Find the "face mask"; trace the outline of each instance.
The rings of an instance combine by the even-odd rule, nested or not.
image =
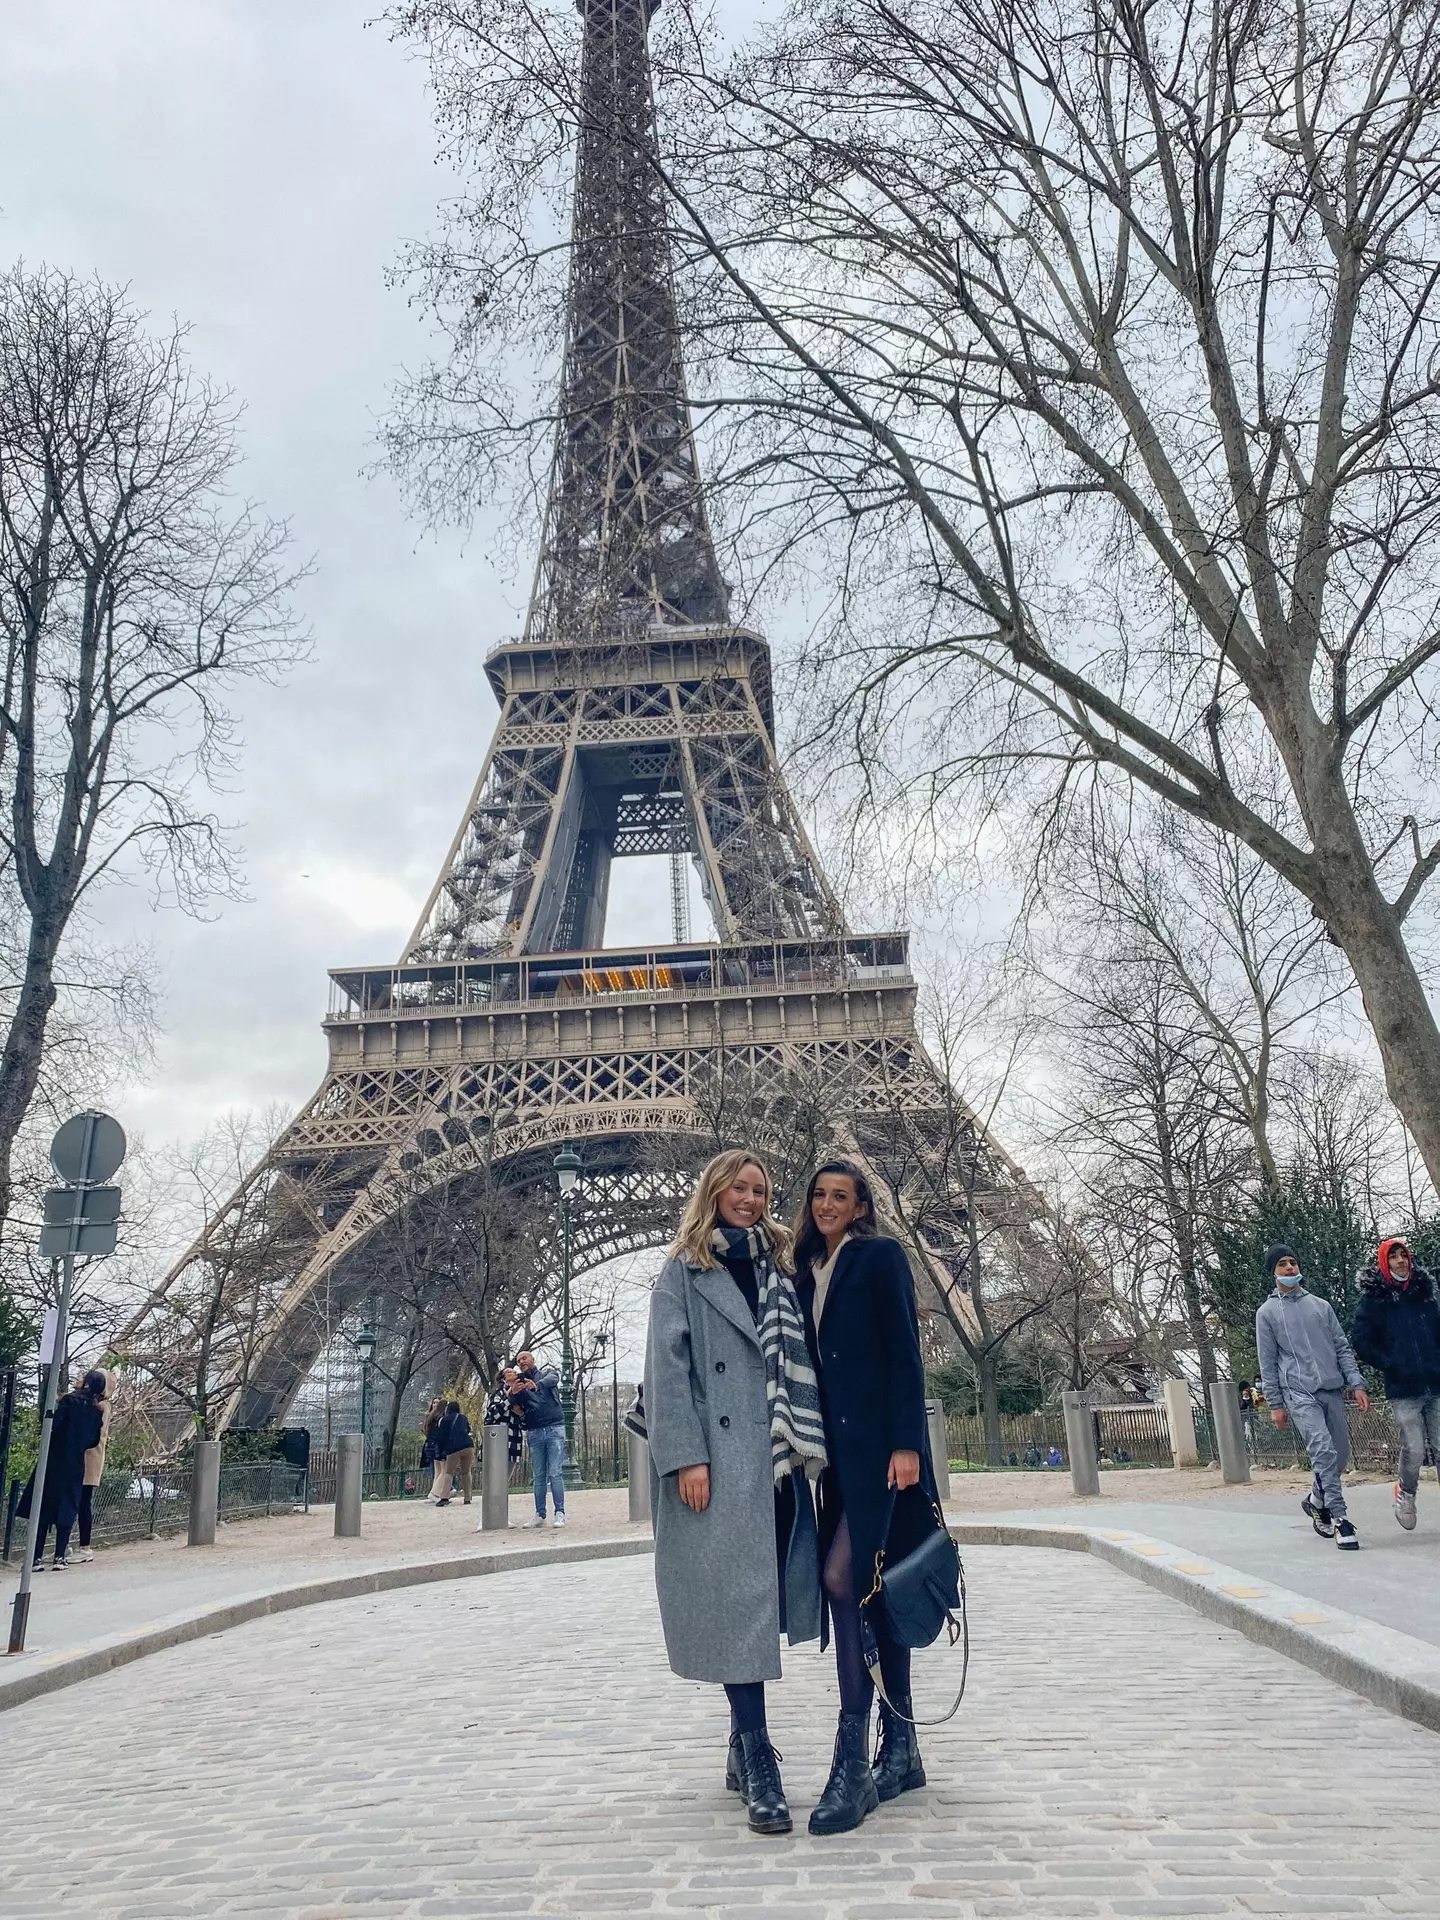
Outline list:
[[[1276,1273],[1275,1278],[1277,1286],[1286,1291],[1292,1291],[1299,1288],[1302,1283],[1302,1276],[1298,1274],[1294,1275],[1283,1275]]]

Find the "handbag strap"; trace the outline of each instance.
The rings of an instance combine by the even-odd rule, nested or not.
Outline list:
[[[890,1700],[883,1681],[878,1645],[863,1604],[860,1609],[862,1654],[873,1684],[881,1700],[893,1715],[913,1726],[929,1728],[946,1724],[958,1711],[966,1691],[970,1650],[967,1597],[962,1560],[959,1567],[960,1618],[958,1622],[948,1610],[946,1615],[949,1644],[953,1647],[958,1637],[962,1642],[962,1670],[959,1689],[950,1708],[937,1718],[923,1720],[904,1713]]]

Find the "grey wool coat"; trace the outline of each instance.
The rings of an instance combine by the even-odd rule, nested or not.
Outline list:
[[[750,1309],[727,1270],[704,1271],[673,1255],[662,1268],[651,1295],[644,1392],[654,1484],[655,1580],[671,1669],[687,1679],[738,1684],[781,1676],[775,1509],[764,1361]],[[695,1514],[679,1498],[678,1471],[696,1464],[709,1464],[711,1499],[705,1513]]]

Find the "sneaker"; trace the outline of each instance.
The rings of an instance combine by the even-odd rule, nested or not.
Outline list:
[[[1332,1538],[1335,1532],[1335,1525],[1327,1508],[1316,1504],[1311,1496],[1307,1495],[1301,1501],[1302,1510],[1310,1520],[1317,1535],[1324,1538]]]
[[[1337,1547],[1343,1550],[1358,1550],[1360,1545],[1355,1527],[1347,1518],[1343,1518],[1335,1525],[1335,1540]]]
[[[433,1503],[437,1509],[445,1507],[450,1503],[448,1496]]]
[[[555,1528],[563,1528],[566,1524],[566,1519],[563,1511],[557,1511],[554,1516],[553,1524]]]
[[[1415,1492],[1408,1492],[1397,1482],[1394,1488],[1394,1510],[1397,1521],[1406,1531],[1415,1529],[1417,1519],[1417,1507]]]
[[[54,1571],[67,1570],[69,1562],[67,1558],[57,1557],[52,1561],[50,1570]]]
[[[536,1513],[526,1524],[527,1529],[534,1529],[543,1528],[546,1523],[546,1515]]]
[[[85,1547],[80,1547],[70,1557],[75,1561],[81,1563],[88,1563],[94,1560],[93,1548]]]

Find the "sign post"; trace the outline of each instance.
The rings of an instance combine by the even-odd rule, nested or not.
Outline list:
[[[67,1331],[76,1258],[91,1258],[112,1252],[116,1244],[120,1189],[104,1185],[124,1161],[125,1133],[112,1117],[91,1110],[64,1122],[51,1143],[51,1165],[63,1186],[46,1193],[39,1251],[64,1263],[50,1362],[45,1379],[38,1450],[19,1585],[13,1604],[8,1653],[24,1652],[30,1602],[34,1548],[38,1541],[59,1379],[66,1366]]]

